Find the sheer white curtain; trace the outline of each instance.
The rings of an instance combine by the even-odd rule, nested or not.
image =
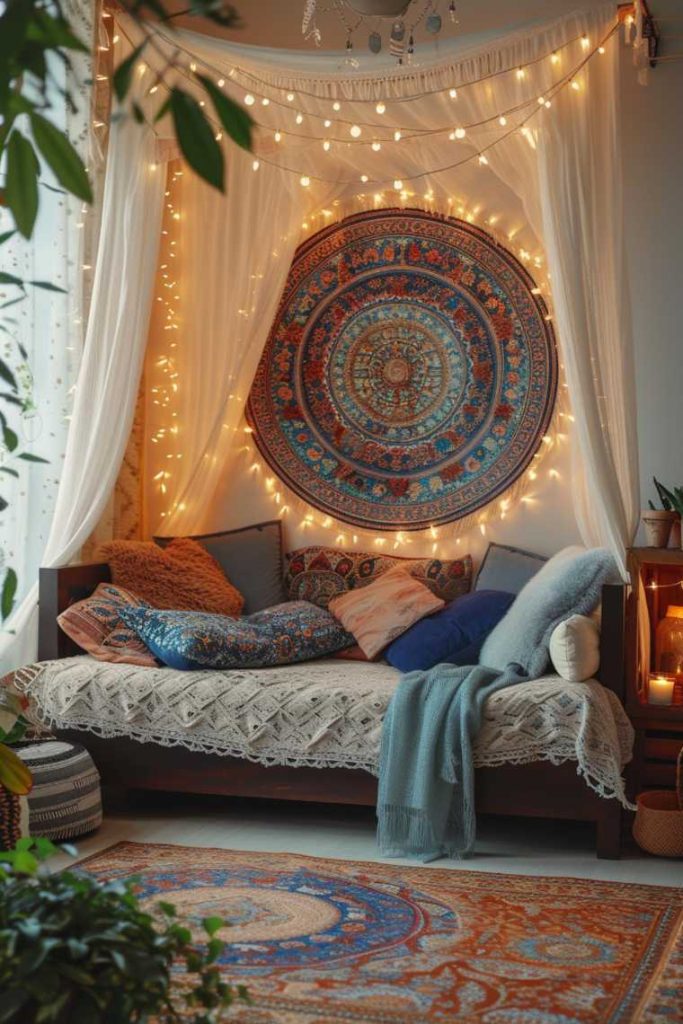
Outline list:
[[[617,105],[618,37],[614,6],[608,5],[516,33],[430,67],[396,69],[368,75],[341,70],[326,74],[301,70],[306,57],[279,54],[280,68],[242,48],[181,32],[180,49],[226,79],[234,98],[256,97],[258,171],[248,157],[232,158],[229,198],[207,197],[203,210],[193,193],[201,187],[189,183],[188,203],[191,261],[184,263],[183,285],[195,299],[185,341],[183,390],[196,397],[197,424],[191,426],[180,503],[162,528],[167,533],[196,530],[209,507],[219,479],[230,474],[241,444],[233,437],[296,241],[309,210],[332,204],[335,217],[362,204],[398,205],[400,193],[390,186],[395,178],[404,181],[403,205],[422,205],[451,213],[454,195],[484,196],[487,205],[523,213],[548,262],[551,294],[576,425],[578,475],[573,489],[578,521],[586,543],[609,545],[625,570],[623,555],[637,525],[637,456],[631,360],[631,326],[625,289]],[[464,138],[452,138],[439,128],[469,126]],[[350,144],[349,125],[363,126],[359,144]],[[400,127],[402,139],[396,144],[387,128]],[[374,107],[381,98],[387,111],[380,117]],[[308,188],[298,185],[301,174],[311,178]],[[228,441],[218,440],[224,422]]]

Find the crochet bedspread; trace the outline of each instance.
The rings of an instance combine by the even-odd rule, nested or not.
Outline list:
[[[266,765],[362,768],[377,775],[383,717],[401,674],[389,665],[327,659],[276,668],[220,671],[185,671],[106,663],[84,656],[34,664],[15,673],[14,684],[33,699],[38,717],[55,728],[87,730],[104,737],[126,736],[141,741],[248,759]],[[587,784],[602,796],[615,797],[628,807],[621,771],[632,755],[633,729],[617,697],[594,680],[575,684],[550,675],[494,693],[485,704],[482,728],[474,746],[474,762],[477,767],[547,761],[557,764],[573,760]]]

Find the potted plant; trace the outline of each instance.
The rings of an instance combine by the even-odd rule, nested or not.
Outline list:
[[[662,504],[662,508],[670,512],[674,517],[671,532],[671,538],[672,546],[678,547],[682,547],[681,522],[683,515],[683,487],[678,486],[674,486],[672,490],[668,489],[655,478],[653,478],[656,487]]]
[[[160,902],[152,913],[139,904],[133,881],[101,881],[81,871],[48,872],[43,862],[58,850],[48,839],[21,838],[13,851],[0,855],[0,1021],[4,1024],[139,1024],[153,1021],[164,1024],[183,1020],[187,1024],[212,1024],[236,998],[248,1001],[246,990],[223,981],[217,963],[225,944],[216,934],[226,923],[221,917],[207,917],[202,923],[206,942],[196,942],[189,928],[177,921],[174,905]],[[73,855],[72,847],[61,847]]]
[[[680,514],[673,509],[668,492],[657,480],[653,478],[662,506],[659,510],[650,499],[648,503],[648,509],[641,512],[641,517],[646,537],[646,546],[657,548],[667,548],[673,527],[680,518]]]

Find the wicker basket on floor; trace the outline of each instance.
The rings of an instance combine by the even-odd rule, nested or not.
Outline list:
[[[637,810],[633,830],[634,837],[639,846],[648,852],[659,856],[674,857],[683,857],[683,746],[677,760],[675,791],[656,790],[644,792],[637,797]]]

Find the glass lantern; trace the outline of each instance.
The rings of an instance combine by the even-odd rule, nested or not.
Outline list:
[[[679,681],[683,680],[683,606],[670,605],[667,609],[665,618],[661,619],[656,628],[655,650],[656,668],[658,672],[675,675]]]

